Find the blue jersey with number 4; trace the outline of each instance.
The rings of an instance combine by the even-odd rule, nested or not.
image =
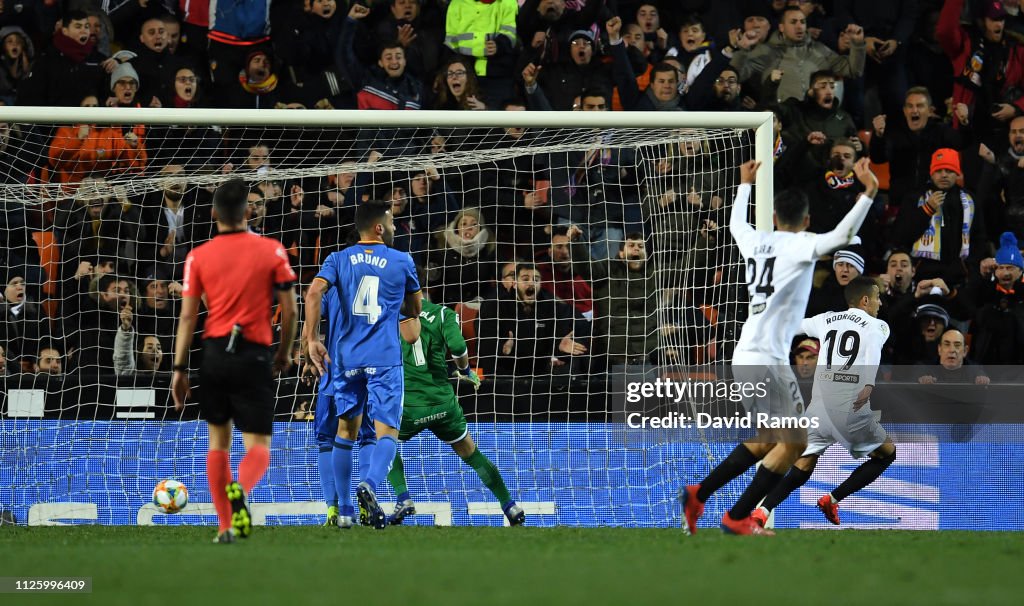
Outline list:
[[[414,263],[410,255],[390,248],[382,243],[360,243],[329,255],[317,276],[338,291],[338,302],[328,320],[330,327],[330,341],[325,344],[334,366],[338,371],[375,367],[401,366],[402,356],[398,327],[400,307],[406,295],[420,290]]]

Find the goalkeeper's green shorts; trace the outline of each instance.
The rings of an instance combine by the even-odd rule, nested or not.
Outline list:
[[[426,429],[430,430],[437,438],[449,444],[453,444],[465,438],[467,434],[467,423],[462,409],[454,395],[447,403],[435,405],[421,406],[410,405],[406,404],[403,408],[402,418],[399,436],[399,441],[407,441]]]

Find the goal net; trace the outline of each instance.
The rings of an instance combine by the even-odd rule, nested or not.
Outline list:
[[[396,221],[395,247],[414,256],[428,297],[458,313],[474,366],[485,379],[478,393],[455,382],[474,442],[495,463],[532,525],[666,526],[679,524],[677,489],[702,477],[733,445],[692,428],[631,428],[629,413],[665,414],[664,401],[646,400],[637,408],[627,400],[630,381],[721,377],[745,314],[745,274],[726,226],[741,163],[756,156],[764,161],[757,199],[770,201],[771,114],[659,114],[507,112],[270,112],[0,108],[0,241],[4,242],[4,394],[0,416],[0,506],[23,523],[200,524],[214,519],[205,474],[207,434],[194,402],[176,414],[168,391],[184,256],[217,232],[211,217],[212,192],[230,177],[249,182],[250,229],[282,241],[305,291],[324,259],[350,240],[355,206],[368,199],[390,200]],[[299,365],[278,380],[271,469],[250,497],[257,524],[323,523],[313,419],[316,390],[299,376]],[[409,486],[419,513],[406,523],[501,525],[501,508],[470,467],[427,431],[400,446]],[[189,487],[191,503],[183,514],[162,517],[149,502],[153,486],[162,478],[175,478]],[[723,399],[689,398],[673,405],[674,412],[726,414],[733,404]],[[736,485],[709,504],[709,520],[721,513]],[[202,362],[196,349],[191,358],[193,392],[203,390],[194,369]],[[771,220],[770,203],[757,205],[759,225]],[[233,464],[243,450],[236,437]],[[379,497],[394,502],[389,487]]]

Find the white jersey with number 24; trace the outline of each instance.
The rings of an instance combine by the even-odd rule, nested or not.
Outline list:
[[[730,224],[730,229],[746,265],[746,276],[750,303],[748,318],[743,326],[735,352],[755,352],[769,355],[780,360],[787,360],[791,341],[798,331],[806,309],[812,286],[817,235],[807,232],[794,233],[781,231],[769,232],[756,231],[747,223],[745,210],[750,193],[750,185],[741,185],[736,196],[737,209]]]
[[[748,203],[752,188],[750,184],[740,184],[737,189],[736,197],[730,217],[730,231],[745,261],[748,287],[750,298],[749,316],[743,327],[735,352],[740,353],[746,352],[763,354],[788,363],[788,354],[791,341],[798,331],[806,309],[812,285],[815,259],[850,243],[859,229],[872,203],[872,199],[862,193],[848,213],[833,230],[824,234],[756,231],[747,221]]]

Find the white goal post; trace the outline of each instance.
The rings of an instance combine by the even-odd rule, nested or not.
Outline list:
[[[581,128],[721,128],[750,129],[755,131],[755,160],[761,163],[756,186],[756,229],[773,230],[773,114],[769,112],[577,112],[531,111],[514,113],[495,111],[452,111],[430,110],[407,111],[351,110],[290,110],[131,108],[66,108],[3,106],[0,110],[0,122],[70,124],[85,122],[104,124],[136,124],[244,126],[259,125],[289,127],[352,127],[414,128],[431,127],[456,128],[464,127]]]

